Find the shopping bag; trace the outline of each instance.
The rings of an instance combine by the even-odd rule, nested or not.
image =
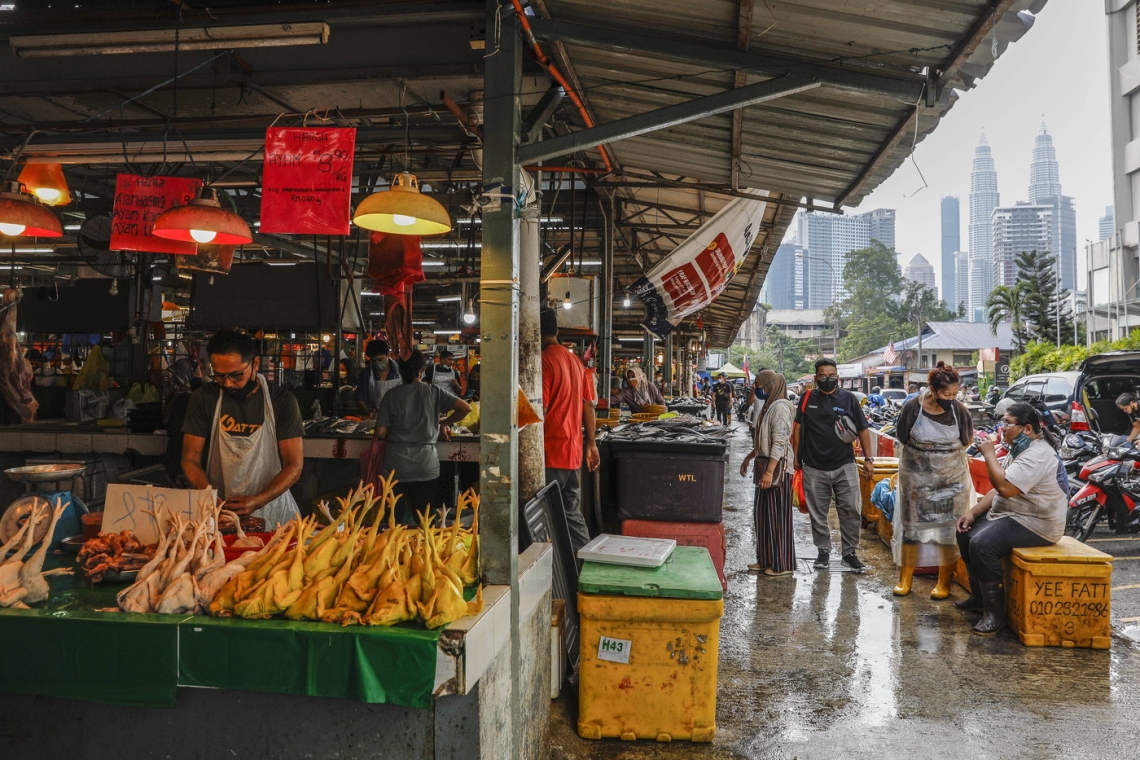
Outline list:
[[[373,437],[369,446],[361,454],[361,478],[364,484],[376,484],[382,474],[381,470],[385,453],[386,441]]]
[[[802,470],[796,470],[793,475],[792,482],[792,504],[802,513],[807,514],[808,510],[803,482],[803,474]]]

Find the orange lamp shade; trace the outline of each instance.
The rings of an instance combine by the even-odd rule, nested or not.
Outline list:
[[[18,183],[9,182],[0,193],[0,235],[14,237],[18,236],[54,238],[62,236],[63,231],[61,222],[52,211],[36,203],[34,199],[20,191]]]
[[[369,195],[358,205],[352,221],[356,225],[365,229],[392,234],[423,236],[444,234],[452,229],[450,218],[445,208],[431,196],[421,194],[416,176],[405,172],[395,176],[390,189]]]
[[[238,215],[221,208],[216,191],[212,188],[207,187],[202,189],[200,197],[190,201],[188,205],[174,207],[164,212],[155,220],[151,234],[161,238],[199,244],[228,245],[241,245],[253,241],[249,225]]]
[[[68,205],[71,201],[71,196],[62,165],[57,163],[31,163],[24,166],[17,180],[26,187],[28,191],[42,202],[48,205]]]

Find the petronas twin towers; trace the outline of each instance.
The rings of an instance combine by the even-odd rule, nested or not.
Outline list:
[[[983,133],[974,155],[969,202],[969,248],[966,255],[959,254],[957,265],[961,269],[968,266],[968,273],[960,271],[957,282],[968,285],[968,292],[958,294],[958,300],[967,305],[967,319],[985,321],[985,303],[991,290],[998,285],[1013,285],[1016,278],[1015,260],[1018,253],[1032,251],[1057,257],[1061,287],[1073,291],[1076,283],[1076,228],[1073,198],[1062,195],[1056,153],[1046,126],[1043,122],[1032,153],[1028,199],[1002,208],[992,153]]]

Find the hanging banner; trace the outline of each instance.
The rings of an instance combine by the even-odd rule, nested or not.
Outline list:
[[[116,178],[116,183],[110,244],[110,249],[120,251],[138,251],[182,255],[195,255],[196,243],[162,239],[151,234],[155,219],[163,212],[176,206],[186,205],[197,196],[202,184],[202,180],[191,178],[162,176],[148,177],[120,173]]]
[[[642,325],[663,338],[685,317],[705,307],[719,295],[731,280],[749,252],[763,217],[767,201],[736,198],[661,261],[632,287],[632,292],[647,305],[647,316]]]
[[[349,230],[355,135],[355,128],[268,128],[266,135],[260,218],[260,233],[327,235],[347,235]]]

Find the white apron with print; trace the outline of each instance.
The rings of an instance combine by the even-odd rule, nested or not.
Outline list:
[[[234,436],[220,429],[220,418],[224,391],[220,391],[213,419],[207,473],[209,482],[217,488],[222,499],[234,495],[253,495],[263,490],[282,469],[276,434],[276,422],[267,382],[260,373],[257,377],[265,407],[263,425],[249,436]],[[299,516],[299,509],[288,488],[282,495],[251,514],[264,520],[268,531]]]

